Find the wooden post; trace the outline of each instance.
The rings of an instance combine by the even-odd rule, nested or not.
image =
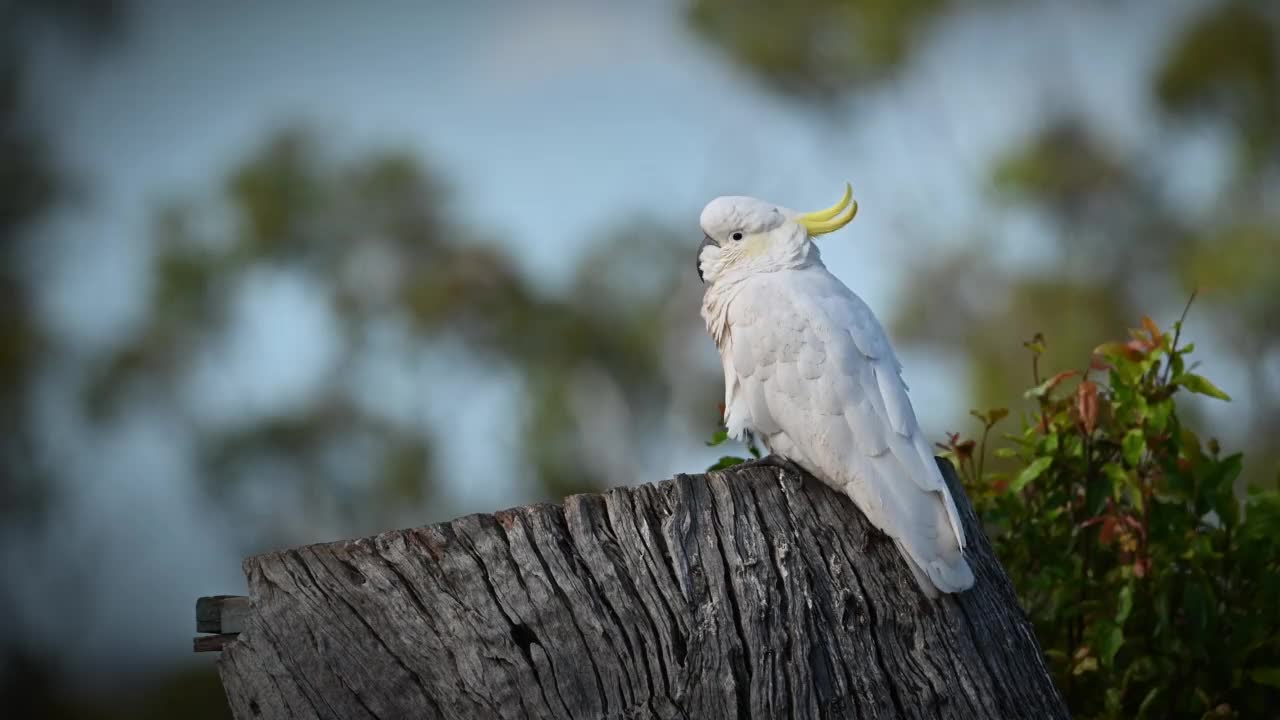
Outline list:
[[[223,638],[219,670],[235,717],[256,718],[1067,718],[1067,711],[1046,669],[1038,643],[947,462],[942,462],[965,521],[977,583],[972,591],[931,601],[922,595],[892,543],[870,526],[851,502],[808,476],[760,464],[566,499],[564,506],[536,505],[461,518],[445,524],[269,553],[246,560],[250,602],[236,635],[206,612],[204,628]]]

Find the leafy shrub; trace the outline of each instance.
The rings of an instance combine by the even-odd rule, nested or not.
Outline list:
[[[1046,342],[1040,335],[1028,343],[1033,381],[1019,431],[1000,435],[1005,442],[992,451],[992,469],[985,466],[993,430],[1011,415],[1006,407],[974,413],[983,426],[976,441],[953,433],[941,447],[954,462],[997,555],[1011,578],[1075,718],[1166,718],[1269,717],[1280,711],[1280,491],[1251,488],[1243,501],[1234,488],[1244,462],[1240,454],[1223,455],[1216,438],[1204,441],[1178,418],[1175,397],[1185,391],[1229,401],[1229,397],[1186,363],[1194,347],[1180,344],[1182,319],[1167,334],[1147,317],[1129,340],[1101,345],[1085,367],[1044,377],[1038,364]],[[712,469],[739,464],[744,458],[725,456]],[[727,438],[722,430],[707,445],[720,445]]]
[[[1038,362],[1045,343],[1040,335],[1029,344],[1034,385],[1025,395],[1034,404],[1021,421],[1021,431],[1002,435],[1008,443],[994,450],[995,472],[984,467],[985,448],[995,427],[1010,414],[1005,408],[973,413],[983,425],[977,442],[952,435],[943,447],[957,465],[970,498],[1035,627],[1057,681],[1075,717],[1265,717],[1280,711],[1280,492],[1251,489],[1242,502],[1234,489],[1243,464],[1241,454],[1223,455],[1215,438],[1204,441],[1178,417],[1175,398],[1186,390],[1228,401],[1229,397],[1186,364],[1194,346],[1179,344],[1183,320],[1174,324],[1171,336],[1146,317],[1129,341],[1100,345],[1087,367],[1042,377]]]

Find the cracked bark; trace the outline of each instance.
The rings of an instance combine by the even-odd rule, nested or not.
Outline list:
[[[245,561],[251,604],[241,633],[225,645],[218,667],[236,718],[1068,718],[1042,660],[1041,650],[947,463],[942,463],[966,525],[977,583],[972,591],[931,602],[922,595],[892,544],[883,540],[848,499],[787,468],[756,466],[567,498],[564,506],[536,505],[458,519],[444,524],[265,554]]]

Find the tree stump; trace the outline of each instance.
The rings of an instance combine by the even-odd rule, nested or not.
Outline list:
[[[1065,718],[1069,715],[1045,667],[1041,650],[948,462],[942,466],[962,511],[977,581],[972,591],[931,601],[922,594],[895,548],[848,500],[805,474],[761,464],[570,498],[562,506],[534,505],[364,538],[273,552],[245,560],[250,595],[233,634],[220,634],[219,672],[236,718],[943,718]],[[204,629],[218,631],[216,619],[205,618]]]

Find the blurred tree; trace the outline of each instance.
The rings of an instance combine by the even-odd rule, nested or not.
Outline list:
[[[223,198],[175,203],[160,213],[156,226],[155,282],[150,315],[139,332],[106,361],[86,392],[87,409],[102,420],[135,402],[164,403],[190,418],[210,490],[222,494],[245,482],[286,487],[302,504],[275,510],[313,525],[323,517],[346,532],[369,533],[401,522],[420,522],[441,474],[458,476],[465,469],[439,467],[434,459],[432,430],[364,402],[361,369],[378,350],[370,348],[369,331],[386,325],[406,332],[412,353],[462,347],[476,367],[490,369],[496,378],[513,371],[527,393],[524,420],[511,426],[542,497],[556,497],[634,478],[616,476],[648,450],[640,445],[593,449],[594,408],[610,397],[622,403],[607,421],[624,424],[626,434],[649,438],[675,403],[677,414],[694,406],[692,397],[675,398],[664,359],[666,347],[700,330],[695,318],[673,323],[672,306],[696,307],[696,281],[673,233],[651,222],[630,222],[587,258],[566,295],[549,296],[534,289],[499,248],[453,216],[443,182],[405,153],[383,153],[342,161],[327,156],[309,133],[295,128],[278,134],[228,178]],[[296,404],[257,413],[250,408],[218,423],[202,421],[182,388],[234,328],[233,309],[247,278],[263,274],[299,276],[313,292],[307,302],[332,309],[338,320],[337,360],[318,389]],[[253,541],[276,544],[318,539],[280,522],[270,526],[278,535]],[[703,408],[714,407],[714,384],[708,376]],[[426,400],[434,393],[430,385],[412,389]],[[451,511],[438,507],[429,514],[438,519]]]
[[[752,70],[771,90],[825,104],[841,97],[861,83],[874,81],[901,63],[912,49],[923,25],[951,4],[944,0],[807,0],[795,3],[777,3],[760,0],[745,3],[728,0],[692,0],[687,15],[692,26],[709,41],[725,50],[734,60]]]
[[[59,351],[56,340],[43,330],[32,297],[31,279],[23,271],[33,239],[32,228],[52,211],[66,205],[79,191],[74,177],[57,162],[32,107],[30,82],[37,51],[53,49],[74,55],[104,50],[122,35],[127,13],[118,2],[95,0],[56,0],[49,2],[0,1],[0,159],[0,328],[0,548],[18,538],[39,537],[38,529],[48,521],[48,510],[60,500],[58,485],[49,481],[49,469],[38,462],[34,454],[32,384],[44,364]],[[171,717],[222,718],[228,715],[220,685],[210,667],[193,668],[155,681],[161,691],[122,699],[117,691],[86,700],[69,691],[59,649],[18,633],[10,626],[0,630],[0,705],[12,717],[73,718]],[[0,614],[18,624],[22,615],[12,610],[10,592],[22,582],[10,576],[0,588]],[[77,593],[84,579],[75,563],[56,569],[63,588]]]
[[[33,225],[67,198],[72,182],[55,161],[31,107],[30,75],[37,48],[33,38],[43,38],[62,50],[74,53],[96,50],[115,37],[120,21],[120,9],[116,3],[66,0],[48,3],[0,2],[0,159],[0,280],[0,422],[0,543],[8,536],[26,533],[43,521],[43,511],[53,499],[51,489],[34,457],[29,426],[31,381],[51,347],[34,312],[30,281],[22,272]],[[0,671],[11,663],[42,667],[42,659],[18,662],[24,651],[7,643],[9,631],[0,630]],[[11,617],[8,594],[0,590],[0,613]]]
[[[1032,140],[991,159],[992,199],[1045,220],[1053,267],[1032,272],[1007,269],[988,259],[1001,252],[984,227],[970,229],[974,241],[955,249],[923,254],[902,296],[909,299],[891,322],[900,341],[921,343],[968,358],[970,403],[981,407],[1005,403],[1025,381],[1020,340],[1046,329],[1055,338],[1046,362],[1063,366],[1087,351],[1095,338],[1121,335],[1126,319],[1147,312],[1172,316],[1193,287],[1207,287],[1188,332],[1215,338],[1214,357],[1232,360],[1248,371],[1250,403],[1238,442],[1250,457],[1246,480],[1275,478],[1280,451],[1272,439],[1280,429],[1280,385],[1268,379],[1280,358],[1280,296],[1274,279],[1280,276],[1280,219],[1274,197],[1280,165],[1280,9],[1273,3],[1239,1],[1211,4],[1174,37],[1149,87],[1170,128],[1152,128],[1150,143],[1138,152],[1116,153],[1088,121],[1067,112],[1054,116]],[[693,30],[777,90],[792,96],[811,97],[853,92],[903,63],[925,22],[943,22],[948,8],[943,2],[893,3],[859,0],[751,6],[696,0],[689,6]],[[1170,131],[1189,124],[1223,130],[1235,141],[1236,155],[1229,181],[1207,213],[1189,213],[1171,200],[1162,173],[1162,142]],[[1168,9],[1160,3],[1149,3],[1153,13]]]
[[[41,482],[31,456],[30,439],[26,432],[27,390],[41,354],[47,350],[47,341],[35,318],[26,278],[21,273],[23,254],[32,224],[63,200],[70,183],[62,168],[57,166],[31,109],[28,86],[36,38],[49,39],[74,51],[94,51],[113,39],[119,28],[121,12],[117,3],[73,0],[43,3],[17,1],[0,3],[0,158],[0,251],[0,355],[0,513],[9,515],[8,521],[30,516],[48,501],[48,488]]]

